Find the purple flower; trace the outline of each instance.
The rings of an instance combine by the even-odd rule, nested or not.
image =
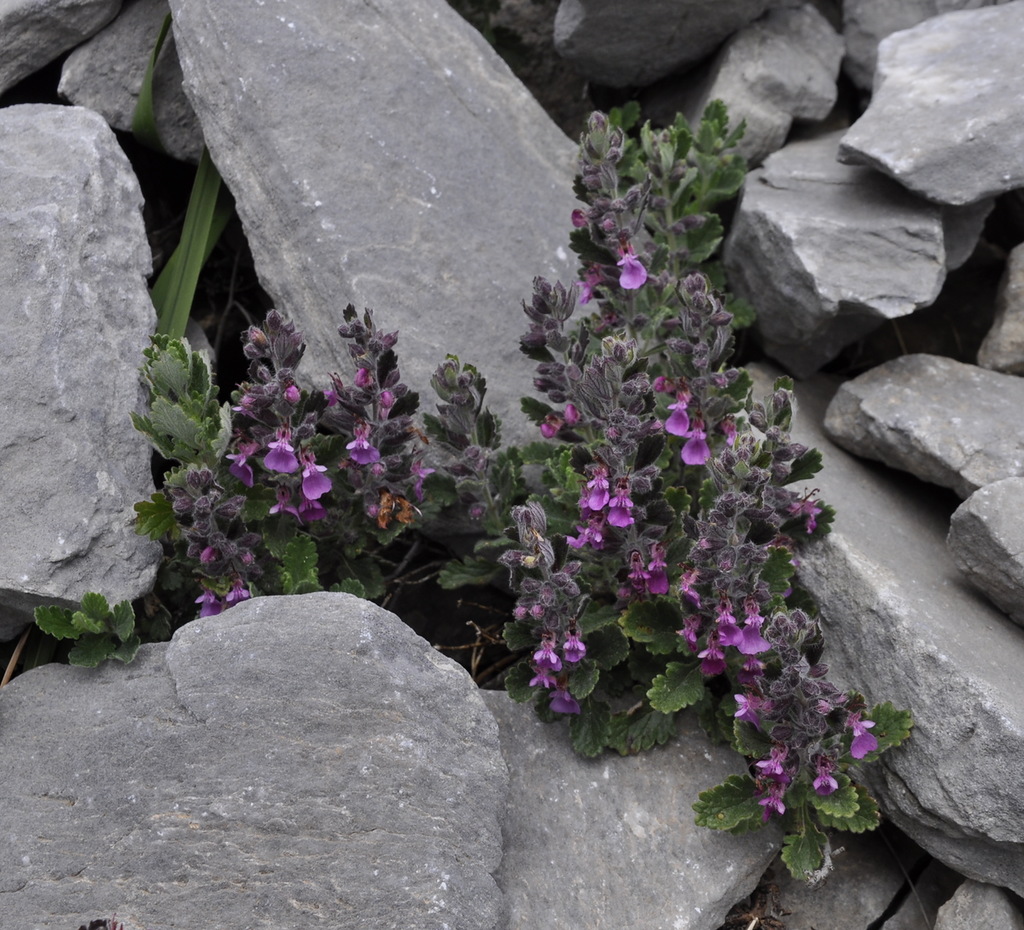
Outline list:
[[[773,782],[766,787],[766,795],[757,802],[764,807],[763,818],[766,823],[774,812],[780,816],[785,813],[786,807],[782,799],[786,789],[785,783]]]
[[[293,405],[298,403],[301,397],[300,389],[296,385],[291,384],[284,390],[284,398]]]
[[[570,426],[576,425],[580,421],[580,416],[578,411],[574,404],[570,403],[567,403],[564,412],[564,419],[566,424]]]
[[[566,540],[569,546],[576,549],[580,549],[587,545],[596,550],[602,549],[604,540],[603,533],[605,518],[604,513],[589,513],[586,525],[577,525],[578,536],[567,536]]]
[[[647,281],[647,270],[635,255],[631,244],[620,248],[621,259],[616,264],[623,269],[619,278],[619,283],[622,288],[629,290],[639,289]]]
[[[599,465],[594,469],[591,479],[585,484],[590,493],[581,499],[581,506],[586,506],[592,511],[602,511],[610,499],[608,474],[605,466]]]
[[[535,676],[529,681],[529,686],[533,687],[538,685],[551,688],[556,686],[557,682],[551,670],[544,668],[539,668],[536,672]]]
[[[548,439],[554,438],[564,424],[564,419],[555,413],[551,413],[546,416],[544,421],[541,423],[539,428],[542,435]]]
[[[589,223],[585,212],[581,209],[574,209],[571,214],[571,219],[572,225],[576,228],[580,228],[584,227]]]
[[[583,658],[586,652],[586,646],[579,638],[578,633],[574,632],[570,632],[565,639],[562,650],[565,660],[570,663],[577,663]]]
[[[668,405],[668,409],[673,411],[664,424],[666,432],[678,436],[689,436],[690,420],[687,412],[688,398],[683,392],[677,395],[676,403]]]
[[[701,605],[701,599],[700,595],[693,586],[696,584],[699,578],[699,570],[693,567],[690,567],[682,572],[680,580],[680,594],[685,597],[695,606],[699,608]]]
[[[702,674],[710,677],[723,673],[727,667],[724,658],[724,654],[714,632],[708,636],[708,646],[697,655],[702,659],[701,668]]]
[[[582,305],[587,304],[593,297],[594,288],[598,286],[601,282],[601,276],[599,271],[596,267],[591,266],[586,273],[580,288],[579,303]]]
[[[214,616],[220,614],[224,608],[221,602],[213,591],[204,588],[202,593],[199,597],[195,599],[195,603],[202,604],[199,615],[201,617]]]
[[[695,466],[705,464],[711,456],[711,452],[706,440],[706,434],[701,420],[695,420],[692,428],[685,435],[690,437],[681,450],[681,459],[686,464]]]
[[[364,367],[360,367],[357,371],[354,380],[355,385],[360,388],[366,388],[371,386],[373,382],[372,374],[368,368]]]
[[[536,669],[548,669],[552,671],[557,671],[561,670],[562,664],[561,660],[554,651],[554,643],[553,638],[549,636],[545,636],[542,641],[541,646],[534,654],[533,659]]]
[[[610,506],[607,521],[610,525],[622,528],[632,524],[636,521],[630,512],[634,505],[633,501],[629,497],[629,481],[627,477],[618,479],[614,496],[610,500]]]
[[[252,487],[254,483],[254,473],[251,465],[247,464],[248,458],[256,453],[260,447],[257,442],[239,441],[237,454],[229,454],[225,457],[233,462],[228,471],[247,487]]]
[[[293,514],[296,518],[301,519],[298,510],[291,504],[291,492],[287,487],[279,486],[276,490],[276,504],[269,509],[270,514],[287,512]]]
[[[299,462],[294,453],[294,449],[290,442],[290,432],[287,428],[283,427],[277,430],[277,439],[268,443],[268,449],[270,450],[263,460],[264,466],[270,471],[282,473],[288,473],[296,471],[299,467]]]
[[[760,719],[757,712],[762,705],[763,699],[755,695],[748,695],[740,694],[734,696],[738,708],[733,716],[738,719],[746,721],[750,723],[760,730],[761,726]]]
[[[819,756],[816,763],[817,775],[813,781],[813,785],[817,794],[823,796],[831,794],[839,788],[838,783],[832,774],[836,766],[835,762],[826,756]]]
[[[557,687],[551,698],[550,705],[550,709],[558,713],[579,714],[581,710],[580,706],[576,700],[569,694],[565,687]]]
[[[361,465],[368,465],[379,461],[381,457],[379,450],[370,444],[368,437],[371,429],[370,425],[361,420],[354,428],[354,440],[346,445],[347,449],[351,450],[351,459]]]
[[[327,511],[318,500],[310,500],[301,495],[301,500],[296,515],[302,524],[323,519],[327,516]]]
[[[822,512],[822,508],[818,506],[818,502],[813,500],[809,496],[802,500],[791,503],[788,509],[790,514],[795,516],[800,515],[807,515],[806,528],[806,532],[811,535],[815,530],[817,526],[816,517]]]
[[[229,608],[242,601],[250,598],[251,594],[245,586],[240,578],[236,578],[232,586],[225,599],[225,606]]]
[[[738,646],[742,641],[743,636],[736,619],[731,610],[731,604],[727,601],[722,601],[717,608],[717,625],[719,641],[726,646]]]
[[[878,740],[866,730],[875,726],[875,722],[868,720],[862,721],[860,711],[850,715],[847,722],[854,735],[850,750],[851,756],[856,759],[861,759],[878,748]]]
[[[416,461],[411,468],[412,474],[416,476],[416,481],[413,488],[413,492],[417,502],[422,502],[423,498],[423,483],[425,478],[429,475],[434,473],[436,469],[424,467],[420,461]]]
[[[327,470],[326,466],[316,464],[314,454],[310,451],[303,451],[301,455],[302,467],[302,475],[301,490],[303,498],[308,501],[314,501],[330,491],[332,487],[331,479],[324,474]]]
[[[669,589],[669,582],[666,570],[667,564],[664,557],[665,553],[664,546],[659,543],[654,543],[651,547],[651,559],[648,564],[647,568],[649,575],[647,586],[650,593],[655,594],[667,594]]]

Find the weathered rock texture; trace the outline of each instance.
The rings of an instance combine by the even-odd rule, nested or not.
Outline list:
[[[981,927],[990,930],[1024,930],[1024,917],[1005,892],[1000,888],[968,880],[958,889],[950,900],[940,908],[937,919],[934,926],[935,930],[976,930]]]
[[[938,356],[920,354],[902,356],[878,366],[839,387],[824,423],[832,439],[853,453],[910,472],[920,479],[952,489],[963,499],[984,485],[1008,477],[1024,475],[1024,423],[1019,412],[1024,408],[1024,380]]]
[[[825,658],[838,685],[863,691],[871,704],[888,700],[914,714],[912,738],[864,770],[865,778],[889,818],[926,850],[967,877],[1024,892],[1024,771],[1007,761],[1024,756],[1024,699],[1019,670],[1024,664],[1024,633],[963,582],[945,546],[949,512],[935,501],[934,490],[897,473],[881,474],[830,443],[820,428],[832,386],[821,378],[798,388],[799,409],[793,438],[823,451],[825,467],[813,480],[823,499],[837,508],[837,519],[829,538],[802,550],[799,578],[819,603],[826,642]]]
[[[0,5],[0,94],[94,34],[115,17],[121,5],[121,0],[5,0]]]
[[[149,446],[131,425],[130,412],[141,411],[144,398],[137,369],[156,320],[145,282],[152,263],[141,216],[142,198],[138,183],[111,130],[97,114],[78,108],[27,105],[0,109],[0,287],[6,307],[0,361],[4,376],[0,397],[0,499],[5,503],[0,561],[0,640],[13,638],[31,621],[31,609],[44,603],[76,604],[88,590],[101,592],[112,602],[139,597],[151,588],[162,550],[134,532],[133,504],[153,493]]]
[[[647,0],[643,3],[624,4],[619,0],[561,0],[555,22],[555,45],[558,53],[570,61],[586,76],[597,83],[614,87],[643,86],[671,73],[697,64],[730,35],[756,19],[770,7],[785,5],[779,0]]]
[[[1009,253],[1005,271],[996,300],[996,312],[992,327],[982,343],[978,353],[978,364],[985,368],[1017,375],[1024,375],[1024,246],[1018,246]]]
[[[234,195],[261,281],[279,308],[295,320],[309,341],[302,376],[324,388],[332,370],[350,378],[352,363],[336,332],[345,303],[373,308],[381,329],[401,332],[397,349],[405,378],[416,390],[429,391],[429,376],[449,351],[466,361],[499,360],[486,371],[493,408],[511,426],[520,421],[519,398],[532,388],[532,369],[518,353],[518,337],[526,328],[521,308],[535,275],[574,277],[576,264],[566,246],[573,199],[574,148],[483,39],[442,0],[411,0],[396,7],[349,0],[254,4],[247,0],[171,0],[175,34],[187,92],[199,117],[212,157]]]
[[[1024,478],[1006,478],[987,485],[974,492],[953,514],[947,542],[956,563],[969,581],[1020,626],[1024,626],[1024,522],[1020,519],[1024,511]]]
[[[839,134],[833,133],[814,140],[790,144],[748,175],[724,253],[731,289],[752,303],[758,312],[757,325],[768,353],[798,376],[809,374],[837,355],[842,348],[888,319],[908,314],[936,299],[946,275],[942,210],[911,195],[897,185],[867,168],[842,166],[834,160]]]
[[[113,911],[145,928],[217,927],[221,930],[317,926],[372,930],[435,930],[440,926],[490,930],[499,918],[501,896],[491,876],[500,859],[499,813],[508,784],[495,724],[468,675],[385,610],[347,595],[324,594],[258,599],[180,629],[170,644],[144,646],[131,666],[108,663],[96,671],[52,665],[27,673],[0,692],[5,743],[17,750],[0,754],[0,875],[5,925],[64,930]]]
[[[874,93],[868,109],[843,137],[838,156],[843,162],[869,165],[935,202],[963,205],[1024,186],[1024,131],[1020,118],[1020,101],[1024,93],[1024,73],[1019,60],[1019,36],[1024,28],[1024,3],[1016,2],[981,9],[957,11],[938,16],[915,27],[889,36],[879,47]]]
[[[731,126],[745,120],[746,130],[736,149],[753,166],[760,164],[766,156],[781,148],[794,121],[819,121],[829,114],[837,98],[836,81],[843,55],[843,42],[828,22],[811,4],[792,9],[774,9],[732,36],[715,57],[706,73],[698,77],[691,73],[671,81],[671,88],[660,91],[653,105],[645,101],[645,116],[671,125],[676,111],[683,111],[692,125],[696,125],[710,100],[720,99],[727,105]]]
[[[163,22],[169,11],[166,0],[126,0],[120,14],[104,29],[72,52],[63,65],[59,87],[60,94],[73,103],[96,110],[116,129],[130,131],[145,71]],[[155,121],[161,142],[168,154],[183,160],[198,162],[203,146],[202,132],[182,89],[182,75],[175,48],[173,34],[169,33],[161,50],[153,75],[153,104]]]
[[[743,769],[743,760],[726,747],[712,745],[692,721],[683,725],[678,740],[652,751],[624,758],[612,754],[588,760],[573,753],[565,725],[540,722],[531,706],[515,704],[505,693],[485,692],[485,701],[498,721],[502,750],[510,771],[509,802],[503,826],[506,851],[496,878],[506,897],[505,928],[542,927],[552,930],[614,930],[633,925],[650,930],[716,930],[731,906],[751,892],[780,845],[780,833],[774,829],[739,837],[695,826],[691,806],[699,794]]]

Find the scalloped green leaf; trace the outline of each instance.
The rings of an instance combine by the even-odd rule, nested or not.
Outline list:
[[[135,529],[137,534],[146,536],[155,541],[159,541],[166,536],[173,539],[178,535],[178,529],[171,502],[163,493],[158,491],[151,495],[150,499],[136,503],[133,508],[137,515]]]
[[[818,830],[811,824],[807,824],[805,833],[787,835],[784,839],[781,857],[791,875],[797,880],[806,880],[808,875],[820,869],[824,860],[824,851],[827,840],[825,834]]]
[[[585,757],[593,757],[602,752],[607,746],[610,733],[610,724],[611,716],[610,709],[605,702],[588,698],[580,702],[581,713],[570,718],[570,735],[572,746],[577,753]]]
[[[653,708],[663,713],[669,714],[694,704],[702,698],[704,693],[704,679],[699,666],[691,663],[669,662],[665,673],[654,677],[651,688],[646,692]]]
[[[85,667],[95,667],[110,656],[118,649],[108,633],[82,633],[75,646],[70,650],[68,657],[70,664]]]
[[[731,775],[722,784],[698,794],[699,800],[691,806],[696,814],[695,821],[697,825],[730,832],[736,834],[742,834],[761,827],[763,810],[756,800],[754,780],[747,775]]]
[[[73,615],[71,610],[52,605],[47,605],[34,608],[34,620],[42,631],[58,639],[76,639],[82,631],[73,624]]]
[[[681,639],[677,631],[682,627],[682,616],[677,603],[665,597],[660,597],[652,600],[636,602],[630,605],[622,615],[621,626],[624,633],[632,640],[645,644],[653,654],[670,654],[678,649]]]
[[[881,823],[881,815],[877,802],[862,785],[854,784],[853,787],[856,793],[857,809],[851,816],[845,817],[833,816],[819,809],[817,813],[817,819],[824,828],[838,829],[853,833],[863,833],[874,829]]]

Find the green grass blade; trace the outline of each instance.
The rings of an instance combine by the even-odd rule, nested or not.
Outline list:
[[[233,212],[233,203],[229,193],[223,188],[220,176],[207,151],[204,147],[187,209],[180,242],[153,286],[151,296],[158,315],[157,332],[179,338],[183,337],[191,309],[200,272]]]
[[[137,141],[151,149],[166,154],[157,130],[153,100],[153,78],[157,60],[170,28],[172,17],[169,13],[164,20],[148,62],[132,120],[132,132]]]

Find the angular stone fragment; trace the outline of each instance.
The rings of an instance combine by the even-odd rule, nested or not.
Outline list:
[[[744,769],[742,759],[726,747],[712,745],[692,720],[684,724],[677,739],[660,748],[625,758],[611,754],[587,760],[574,753],[565,724],[544,724],[530,706],[515,704],[505,693],[481,692],[498,723],[503,754],[510,770],[510,793],[503,828],[506,850],[496,878],[506,898],[506,919],[501,930],[531,927],[615,930],[633,925],[648,930],[716,930],[731,906],[751,892],[779,847],[780,835],[776,827],[738,837],[694,825],[692,806],[698,795]]]
[[[952,898],[939,909],[933,930],[977,930],[982,927],[988,930],[1024,930],[1024,916],[1005,891],[994,886],[968,880],[959,887]]]
[[[978,351],[978,364],[984,368],[1016,375],[1024,375],[1024,245],[1015,248],[1009,253],[1005,271],[996,300],[996,313],[993,325]]]
[[[345,594],[319,594],[250,600],[220,616],[198,620],[179,630],[170,644],[144,646],[132,666],[108,663],[96,670],[50,665],[21,676],[0,692],[5,739],[19,751],[0,753],[0,877],[5,925],[64,930],[111,911],[141,927],[212,927],[227,930],[322,926],[369,930],[434,930],[442,926],[491,930],[499,918],[501,895],[491,876],[502,854],[498,819],[508,783],[495,724],[468,675],[387,611]]]
[[[0,549],[0,640],[13,638],[31,619],[31,609],[42,604],[76,605],[88,590],[104,594],[112,602],[139,597],[151,589],[161,555],[160,546],[135,534],[133,504],[153,494],[150,448],[130,422],[130,412],[141,411],[144,400],[138,369],[156,319],[145,281],[152,262],[141,215],[142,198],[138,183],[111,130],[97,114],[80,108],[28,105],[0,109],[0,287],[6,308],[0,362],[4,375],[0,396],[0,496],[5,505]]]
[[[884,474],[860,462],[828,441],[820,426],[833,388],[823,377],[798,386],[799,407],[793,430],[795,440],[822,450],[825,465],[812,484],[838,513],[833,531],[823,542],[802,548],[799,578],[819,604],[825,638],[825,660],[838,684],[864,692],[870,703],[889,701],[912,712],[915,724],[910,740],[863,771],[886,816],[926,850],[963,875],[1024,893],[1024,769],[1007,761],[1024,757],[1024,632],[964,583],[945,546],[949,515],[930,488],[897,473]],[[771,384],[770,375],[762,375],[765,390]]]
[[[891,181],[868,169],[839,165],[835,160],[838,132],[817,139],[792,144],[773,155],[747,177],[733,226],[723,252],[731,289],[754,304],[766,351],[798,376],[808,375],[836,356],[844,347],[887,320],[903,316],[935,301],[945,277],[943,218],[939,208],[915,198]]]
[[[116,129],[130,131],[145,71],[163,22],[169,11],[166,0],[126,0],[120,14],[105,28],[70,54],[63,65],[58,92],[73,103],[96,110]],[[161,50],[153,76],[153,105],[157,131],[167,153],[181,160],[198,162],[203,148],[202,134],[195,116],[182,89],[182,75],[174,44],[173,33],[169,33]]]
[[[1024,379],[992,372],[943,357],[916,353],[886,362],[841,386],[829,408],[825,426],[832,440],[855,454],[907,471],[923,480],[953,489],[963,499],[981,487],[1006,477],[1024,475]]]
[[[769,8],[784,5],[784,0],[646,0],[642,3],[623,3],[619,0],[561,0],[555,21],[555,47],[559,54],[573,63],[580,72],[596,83],[614,87],[645,86],[664,76],[697,64],[730,35],[756,19]]]
[[[253,4],[250,0],[171,0],[175,34],[187,92],[195,108],[214,161],[234,195],[261,282],[281,310],[295,319],[310,344],[300,373],[309,384],[325,388],[332,371],[350,379],[353,363],[336,332],[346,303],[372,308],[383,331],[400,330],[398,353],[404,379],[431,404],[429,377],[448,352],[476,365],[487,360],[488,399],[511,433],[520,422],[519,398],[532,390],[533,367],[518,352],[518,338],[527,329],[520,303],[530,296],[533,276],[575,278],[576,263],[567,246],[573,207],[574,148],[481,36],[442,0],[410,0],[397,5],[345,0]]]
[[[666,83],[654,101],[646,100],[643,107],[648,117],[670,124],[678,110],[695,126],[709,101],[719,99],[727,104],[731,126],[745,120],[746,130],[736,150],[753,166],[760,164],[766,156],[782,147],[794,120],[817,121],[829,114],[837,97],[836,80],[843,54],[843,42],[828,22],[811,4],[796,8],[772,10],[731,37],[715,57],[708,72],[698,81],[690,74]]]
[[[880,41],[892,33],[909,28],[940,14],[955,10],[972,9],[1008,0],[901,0],[897,3],[874,0],[842,0],[843,34],[847,50],[842,69],[861,90],[871,90],[877,59],[877,51]]]
[[[1024,478],[1013,477],[993,482],[975,491],[953,514],[947,541],[952,556],[968,580],[1019,625],[1024,627],[1024,521],[1020,518],[1024,511]]]
[[[123,0],[5,0],[0,5],[0,94],[94,34],[115,17]]]
[[[1024,73],[1019,60],[1019,36],[1024,28],[1024,3],[1018,2],[972,10],[953,11],[888,37],[880,44],[874,94],[867,110],[843,137],[838,156],[844,163],[868,165],[892,177],[902,185],[934,201],[946,204],[967,204],[1024,186]]]

